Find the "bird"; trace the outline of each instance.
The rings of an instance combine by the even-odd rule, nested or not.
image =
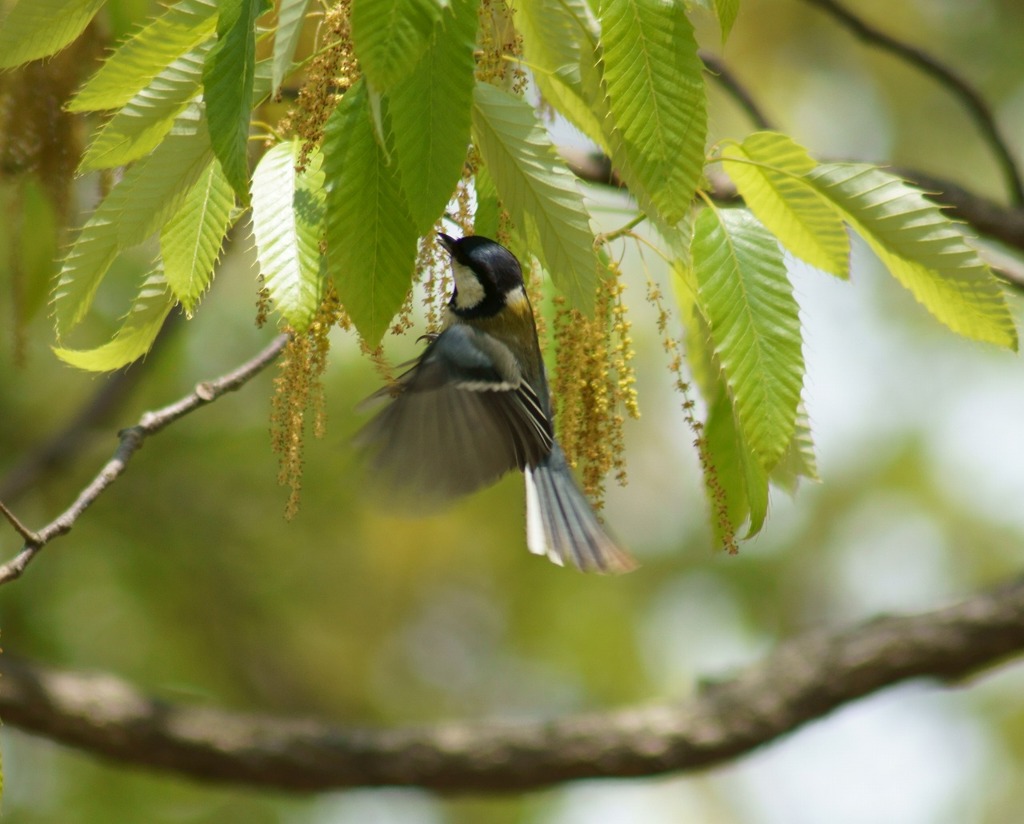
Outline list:
[[[633,569],[637,562],[606,530],[577,482],[565,454],[555,437],[550,392],[532,310],[518,259],[508,249],[491,239],[473,234],[457,239],[439,232],[439,242],[450,257],[454,286],[438,333],[423,336],[429,344],[398,378],[368,398],[364,406],[383,406],[355,437],[373,484],[382,488],[391,503],[416,511],[425,511],[490,485],[509,471],[520,469],[525,475],[527,549],[563,567],[568,563],[585,572],[620,573]]]

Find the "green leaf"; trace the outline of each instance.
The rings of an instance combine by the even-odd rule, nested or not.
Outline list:
[[[119,46],[71,100],[67,108],[74,112],[118,109],[126,104],[173,61],[208,38],[216,26],[217,0],[180,0],[153,21]]]
[[[427,47],[436,24],[440,20],[443,4],[440,0],[354,0],[351,19],[352,35],[356,53],[367,80],[376,91],[383,92],[410,73]]]
[[[477,7],[471,0],[454,0],[443,16],[444,27],[437,30],[429,46],[411,74],[395,85],[389,96],[389,111],[400,178],[418,233],[425,234],[442,213],[461,175],[470,136],[471,112],[475,63],[474,56],[477,22]]]
[[[521,99],[485,83],[477,83],[474,93],[473,128],[474,140],[495,183],[499,195],[513,222],[524,229],[531,241],[532,248],[560,290],[569,296],[576,307],[592,313],[597,283],[597,262],[589,217],[574,178],[557,155],[546,132],[538,122],[533,108]]]
[[[673,287],[685,331],[685,351],[691,374],[708,406],[708,416],[704,428],[704,456],[710,464],[704,468],[704,480],[712,517],[711,522],[717,545],[725,544],[727,532],[735,537],[745,521],[750,520],[749,536],[759,531],[767,514],[768,498],[768,475],[757,456],[749,448],[737,423],[722,368],[715,352],[710,328],[698,304],[697,282],[692,270],[677,262],[673,266]]]
[[[706,128],[706,95],[694,32],[682,3],[659,0],[602,0],[600,11],[602,29],[600,43],[609,106],[614,124],[611,142],[613,164],[620,169],[632,189],[641,190],[667,224],[677,224],[689,207],[703,169]]]
[[[731,532],[736,535],[745,521],[750,523],[745,537],[751,537],[760,531],[767,515],[769,500],[769,477],[758,456],[751,451],[738,424],[734,407],[725,386],[720,383],[720,389],[711,405],[704,431],[706,449],[713,468],[711,477],[705,476],[705,486],[714,514],[717,510],[716,497],[723,490],[726,496],[726,511]],[[723,524],[713,523],[716,538],[720,543],[724,535]]]
[[[726,170],[749,208],[792,254],[821,270],[845,278],[849,275],[849,238],[840,213],[803,177],[817,166],[804,148],[784,135],[770,132],[759,132],[748,136],[741,145],[727,145],[722,152]]]
[[[819,479],[810,424],[806,410],[801,402],[798,409],[794,435],[778,463],[771,471],[771,480],[791,494],[795,493],[801,478],[815,481]]]
[[[80,163],[79,172],[125,165],[148,153],[157,146],[174,124],[175,119],[200,89],[202,78],[203,59],[213,42],[208,41],[192,51],[176,59],[109,120],[97,134]]]
[[[323,289],[323,278],[320,245],[324,230],[325,193],[321,153],[310,154],[306,168],[301,172],[295,171],[301,152],[301,142],[294,140],[273,146],[262,158],[253,175],[252,223],[264,285],[278,311],[297,332],[305,331],[320,305]]]
[[[718,18],[722,34],[722,40],[723,44],[727,40],[735,21],[739,8],[739,0],[715,0],[715,11]]]
[[[105,0],[20,0],[0,23],[0,69],[12,68],[33,60],[49,56],[61,50],[79,36],[102,5]]]
[[[988,267],[969,244],[960,226],[944,216],[939,207],[927,200],[921,191],[895,176],[871,165],[837,163],[819,165],[806,176],[844,215],[901,284],[938,319],[953,331],[966,337],[1016,350],[1018,343],[1017,331],[1001,286]]]
[[[328,120],[323,144],[324,168],[328,188],[326,230],[328,265],[341,301],[359,332],[370,347],[379,344],[392,319],[401,307],[411,286],[416,254],[417,234],[394,169],[386,165],[383,152],[375,138],[365,83],[361,81],[350,88]]]
[[[493,238],[498,236],[501,222],[501,209],[497,191],[494,182],[485,166],[479,166],[476,170],[474,178],[477,206],[474,216],[473,233]]]
[[[278,11],[277,27],[275,32],[272,65],[271,93],[276,94],[291,69],[294,55],[302,32],[309,0],[281,0]]]
[[[770,470],[779,460],[793,436],[804,371],[798,310],[776,240],[744,209],[717,210],[709,208],[702,211],[695,222],[692,255],[700,309],[708,324],[713,350],[724,375],[741,433],[766,470]]]
[[[267,8],[267,0],[222,0],[217,25],[217,43],[207,58],[203,72],[204,92],[211,145],[227,178],[241,201],[249,202],[248,142],[255,74],[255,21]]]
[[[80,232],[63,260],[53,300],[58,338],[79,323],[88,311],[102,279],[119,252],[142,242],[155,232],[176,212],[212,157],[200,106],[194,103],[180,115],[171,133],[155,151],[129,168],[120,182],[94,211]]]
[[[606,152],[610,153],[602,122],[607,113],[606,101],[599,74],[594,65],[594,56],[598,38],[591,13],[584,0],[563,0],[557,3],[514,0],[516,28],[523,37],[523,54],[542,97]]]
[[[178,210],[163,227],[160,236],[160,246],[165,280],[177,300],[183,305],[186,315],[190,316],[211,282],[225,235],[232,221],[233,190],[223,174],[219,162],[213,159],[188,193]]]
[[[128,314],[110,342],[92,349],[78,350],[59,347],[54,348],[55,354],[65,362],[80,369],[91,371],[109,371],[121,368],[146,354],[152,346],[167,316],[177,302],[158,268],[148,274]]]

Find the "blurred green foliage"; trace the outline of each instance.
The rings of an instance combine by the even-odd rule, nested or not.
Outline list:
[[[267,435],[271,373],[148,441],[126,474],[64,538],[48,547],[20,581],[0,589],[0,627],[7,652],[59,666],[112,671],[169,700],[328,718],[336,723],[396,725],[448,718],[532,717],[646,701],[685,699],[700,678],[721,677],[798,631],[864,619],[878,611],[924,609],[1014,574],[1024,555],[1024,527],[1007,490],[1020,489],[1019,447],[1007,422],[1022,406],[1020,365],[1013,357],[951,338],[890,284],[861,292],[799,272],[796,287],[824,308],[808,339],[808,411],[819,438],[822,484],[802,489],[793,503],[775,494],[767,533],[731,557],[712,552],[698,474],[654,329],[645,320],[639,264],[631,286],[644,418],[627,432],[632,485],[609,493],[608,518],[644,565],[624,578],[589,577],[553,567],[525,551],[521,481],[518,476],[428,519],[400,519],[362,493],[347,440],[361,421],[353,407],[380,382],[349,336],[338,335],[327,379],[328,436],[308,443],[301,512],[289,524]],[[760,761],[701,777],[615,784],[629,803],[601,805],[583,788],[554,789],[521,797],[444,799],[413,791],[371,791],[298,798],[250,789],[218,788],[111,764],[7,729],[0,732],[5,772],[5,820],[35,824],[75,822],[548,822],[801,820],[800,790],[757,791],[745,777]],[[788,131],[820,156],[843,155],[915,166],[998,196],[1001,183],[964,115],[936,87],[886,56],[870,52],[803,3],[748,3],[743,4],[724,57]],[[139,378],[128,398],[91,432],[82,450],[8,502],[30,526],[43,524],[61,510],[115,448],[115,431],[251,356],[269,335],[236,309],[254,289],[247,261],[230,256],[202,315],[176,324],[149,359],[130,368]],[[1019,57],[1024,8],[1017,2],[894,4],[863,0],[857,11],[969,72],[1008,123],[1024,124]],[[50,356],[50,323],[39,316],[25,332],[25,366],[14,366],[12,336],[0,334],[0,480],[96,392],[103,379],[70,371]],[[943,697],[943,713],[969,718],[994,769],[972,773],[978,780],[932,791],[977,822],[1001,822],[1024,805],[1024,787],[1005,778],[1024,770],[1024,727],[1019,674],[1011,667],[971,690]],[[714,128],[724,136],[741,116],[712,84]],[[120,32],[140,4],[121,2],[111,23]],[[862,256],[853,276],[882,283]],[[9,529],[0,535],[4,559],[18,547]],[[412,343],[393,346],[395,362]],[[779,747],[800,748],[801,734]],[[924,755],[910,769],[931,769]]]

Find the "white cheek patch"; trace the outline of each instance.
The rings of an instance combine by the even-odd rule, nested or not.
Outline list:
[[[509,307],[518,312],[525,310],[529,302],[523,286],[519,286],[506,294],[505,299],[505,304]]]
[[[454,260],[451,265],[456,288],[455,308],[466,310],[474,308],[482,302],[485,296],[484,288],[477,277],[469,267]]]

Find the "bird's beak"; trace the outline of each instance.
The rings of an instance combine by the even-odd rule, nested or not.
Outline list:
[[[450,255],[454,255],[455,239],[443,233],[437,233],[441,244]]]

